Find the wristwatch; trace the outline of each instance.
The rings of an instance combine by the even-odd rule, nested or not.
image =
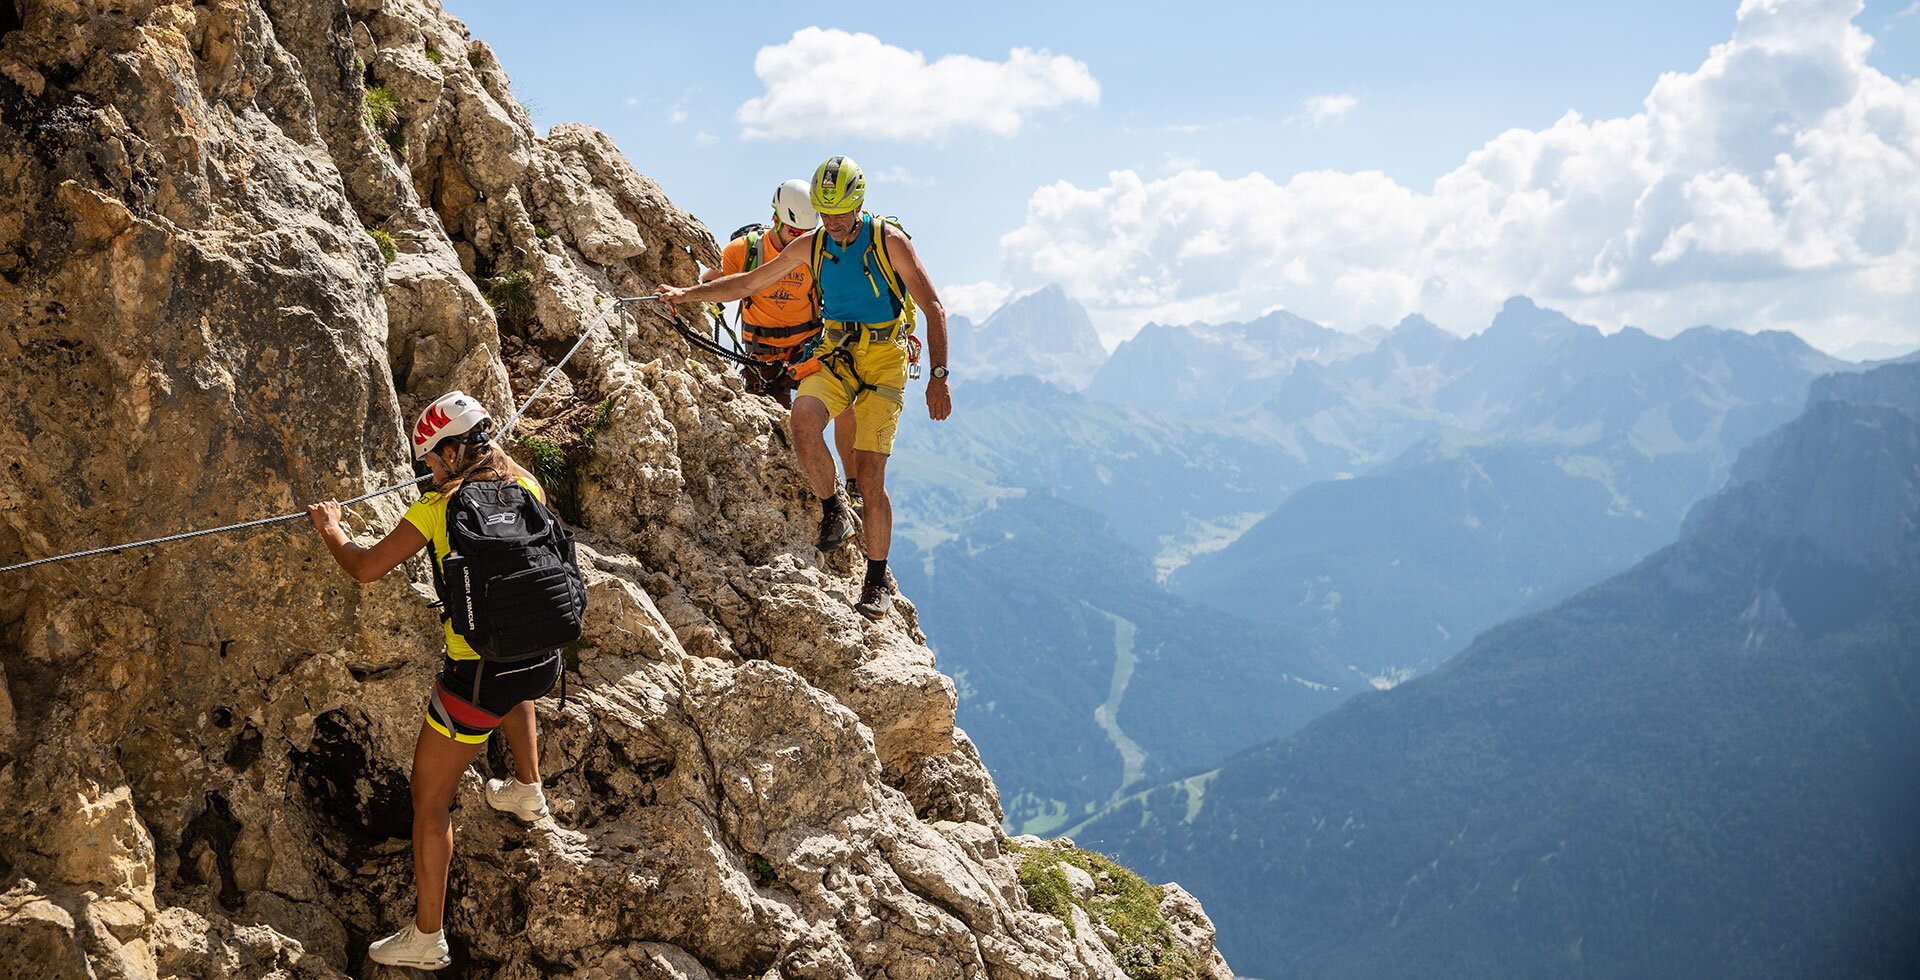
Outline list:
[[[946,379],[949,375],[949,370],[945,365],[931,367],[930,376],[933,379]]]

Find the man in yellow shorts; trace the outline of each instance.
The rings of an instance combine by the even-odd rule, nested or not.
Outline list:
[[[891,536],[891,510],[885,483],[885,466],[892,447],[907,378],[907,317],[915,306],[926,312],[930,380],[926,395],[929,417],[937,422],[951,415],[945,311],[907,235],[892,223],[864,212],[864,177],[853,160],[838,155],[819,165],[810,184],[810,201],[825,227],[802,235],[759,268],[687,288],[659,285],[656,296],[671,306],[682,302],[729,301],[762,291],[809,261],[826,329],[819,370],[802,380],[791,412],[798,460],[823,508],[819,545],[824,550],[836,547],[850,534],[851,523],[835,485],[833,464],[823,437],[827,421],[852,406],[857,422],[850,476],[857,478],[865,504],[866,575],[856,609],[873,620],[883,619],[892,607],[886,565]]]

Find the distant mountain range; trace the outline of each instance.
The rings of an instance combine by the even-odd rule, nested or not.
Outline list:
[[[1009,829],[1043,831],[1074,822],[1144,781],[1210,765],[1257,740],[1287,735],[1360,689],[1398,684],[1436,666],[1502,619],[1547,608],[1674,540],[1688,505],[1722,485],[1740,445],[1797,414],[1812,377],[1844,366],[1786,335],[1697,329],[1665,341],[1631,329],[1607,335],[1516,297],[1482,334],[1458,338],[1415,316],[1366,338],[1342,334],[1279,313],[1252,324],[1165,326],[1121,345],[1082,392],[1029,376],[990,377],[984,366],[954,381],[955,416],[937,425],[907,413],[889,479],[896,514],[895,575],[918,604],[943,666],[962,679],[960,716],[1004,790]],[[1065,295],[1049,290],[1017,298],[989,322],[1028,325],[994,341],[1046,337],[1047,324],[1081,324]],[[1175,414],[1142,406],[1200,406],[1204,389],[1219,412]],[[1013,350],[1000,366],[1056,362]],[[1140,672],[1115,698],[1115,677]]]
[[[1887,977],[1920,975],[1920,490],[1920,364],[1820,379],[1801,417],[1756,441],[1738,459],[1724,488],[1691,510],[1680,539],[1628,571],[1542,612],[1495,628],[1435,672],[1389,691],[1357,696],[1290,739],[1249,750],[1214,768],[1130,797],[1072,832],[1080,844],[1110,850],[1151,876],[1170,877],[1209,902],[1224,951],[1239,970],[1263,977]]]
[[[1196,323],[1179,327],[1149,323],[1115,350],[1094,375],[1087,391],[1091,397],[1163,415],[1224,415],[1266,400],[1278,383],[1303,362],[1324,364],[1366,352],[1374,345],[1364,338],[1324,327],[1285,312],[1274,312],[1251,322],[1220,325]]]
[[[928,547],[1008,494],[1045,491],[1104,516],[1124,543],[1149,554],[1182,597],[1238,615],[1306,629],[1340,659],[1385,684],[1430,668],[1502,618],[1542,607],[1633,562],[1674,535],[1687,506],[1719,485],[1740,445],[1797,413],[1812,377],[1848,367],[1787,334],[1750,334],[1701,327],[1664,341],[1630,328],[1608,335],[1517,297],[1479,334],[1461,338],[1413,316],[1369,342],[1280,312],[1243,325],[1151,326],[1117,348],[1083,394],[1020,377],[955,382],[958,411],[946,424],[903,424],[893,477],[901,532]],[[992,335],[992,347],[1061,335],[1091,337],[1084,313],[1056,288],[1018,297],[988,321],[1029,326]],[[1004,357],[1007,368],[1046,359],[1039,353]]]
[[[1348,445],[1386,446],[1416,418],[1446,424],[1363,476],[1299,489],[1230,546],[1197,558],[1173,577],[1174,590],[1194,600],[1307,630],[1346,661],[1387,680],[1434,666],[1492,623],[1556,600],[1640,558],[1673,537],[1688,506],[1720,485],[1739,447],[1798,412],[1814,376],[1847,367],[1783,332],[1755,335],[1700,327],[1663,341],[1629,328],[1608,336],[1517,298],[1481,334],[1457,339],[1421,321],[1404,322],[1368,354],[1311,369],[1315,397],[1281,394],[1256,410],[1298,432],[1346,431]]]

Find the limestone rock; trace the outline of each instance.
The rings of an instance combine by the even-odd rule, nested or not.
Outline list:
[[[1059,870],[1064,874],[1073,897],[1081,901],[1091,900],[1095,892],[1095,883],[1091,875],[1087,872],[1071,865],[1061,865]]]
[[[896,785],[912,802],[923,820],[997,826],[1004,817],[997,790],[980,759],[977,748],[960,728],[952,729],[953,751],[938,755],[927,755],[912,760]]]
[[[1214,946],[1215,928],[1198,900],[1176,883],[1169,883],[1163,886],[1164,897],[1160,906],[1160,912],[1172,928],[1176,940],[1199,966],[1200,976],[1203,980],[1231,980],[1232,974],[1224,959]]]
[[[998,795],[970,739],[954,728],[955,686],[938,671],[907,596],[878,624],[852,613],[858,556],[812,548],[818,508],[794,464],[785,414],[685,341],[656,305],[617,303],[719,261],[714,239],[590,126],[535,132],[492,51],[431,0],[25,1],[0,50],[0,280],[0,564],[287,514],[314,500],[355,496],[408,480],[407,425],[432,396],[459,386],[508,418],[585,335],[508,443],[528,459],[536,433],[561,455],[550,490],[569,483],[591,603],[583,639],[568,652],[567,698],[540,700],[542,770],[554,814],[529,828],[485,806],[477,770],[460,784],[448,924],[466,977],[1117,979],[1123,975],[1097,936],[1030,908],[1000,834]],[[0,863],[0,938],[9,975],[61,978],[394,976],[364,963],[365,944],[404,922],[413,902],[407,769],[441,648],[422,558],[366,587],[339,573],[302,518],[13,573],[0,588],[0,800]],[[1225,978],[1204,913],[1170,888],[1166,913],[1194,954]],[[366,544],[396,525],[412,489],[349,506],[347,530]],[[506,750],[494,745],[475,768],[504,773]],[[370,89],[391,97],[393,119],[369,111]]]
[[[36,975],[51,980],[92,980],[93,974],[72,914],[68,910],[37,891],[32,880],[20,880],[8,891],[0,894],[0,940],[13,963],[31,966]]]

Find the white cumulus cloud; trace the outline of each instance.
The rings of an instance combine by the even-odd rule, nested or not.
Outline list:
[[[1420,311],[1459,331],[1483,327],[1506,297],[1520,292],[1607,327],[1630,323],[1664,333],[1701,323],[1749,329],[1786,327],[1832,349],[1873,342],[1920,344],[1920,84],[1897,82],[1866,64],[1873,40],[1853,23],[1859,0],[1744,0],[1732,40],[1714,47],[1695,71],[1660,76],[1635,116],[1589,120],[1572,111],[1543,131],[1512,130],[1494,137],[1426,191],[1405,187],[1377,172],[1303,172],[1279,181],[1255,171],[1238,177],[1192,168],[1147,181],[1133,171],[1113,171],[1102,188],[1059,182],[1032,193],[1025,225],[1003,236],[1000,250],[1017,284],[1059,281],[1106,325],[1248,316],[1279,305],[1314,319],[1354,328]]]
[[[867,178],[870,183],[882,184],[889,183],[912,187],[935,187],[936,181],[934,177],[917,175],[899,166],[893,166],[884,170],[867,173]]]
[[[977,323],[984,320],[1001,306],[1011,294],[1011,290],[988,280],[969,284],[943,286],[937,291],[943,307],[950,313],[964,316]]]
[[[1358,103],[1358,98],[1350,94],[1315,95],[1304,101],[1302,107],[1308,119],[1315,125],[1341,121]]]
[[[1014,48],[1003,63],[962,55],[947,55],[929,63],[925,54],[885,44],[874,35],[811,27],[797,31],[787,43],[763,47],[755,57],[755,71],[765,86],[765,94],[744,103],[737,112],[744,138],[766,140],[843,137],[939,142],[962,130],[979,130],[1002,136],[1015,136],[1031,113],[1073,102],[1098,103],[1100,87],[1083,61],[1041,50]]]

